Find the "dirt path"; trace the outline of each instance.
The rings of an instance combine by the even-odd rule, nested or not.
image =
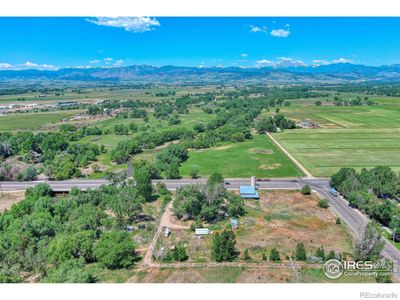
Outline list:
[[[221,262],[216,262],[212,261],[208,262],[188,262],[183,262],[165,263],[153,262],[149,265],[145,266],[151,268],[188,268],[217,267],[236,267],[259,268],[264,269],[270,267],[285,269],[293,271],[294,267],[296,269],[300,269],[305,266],[310,267],[317,268],[321,268],[321,264],[316,263],[296,262],[291,261],[283,262],[265,262],[253,261],[255,262],[247,261]]]
[[[306,176],[306,178],[307,178],[311,179],[315,177],[302,165],[302,164],[285,149],[271,134],[267,132],[266,134],[288,157]]]
[[[171,201],[166,208],[164,213],[161,218],[160,223],[160,225],[161,227],[165,226],[171,229],[187,229],[190,227],[188,226],[181,225],[174,223],[173,219],[172,202],[173,201]]]
[[[161,216],[159,225],[151,243],[145,255],[143,260],[143,264],[150,267],[156,267],[159,265],[152,261],[152,256],[153,250],[155,247],[158,239],[161,233],[164,226],[169,228],[172,229],[187,229],[190,227],[181,225],[173,223],[172,200],[167,206],[162,216]]]

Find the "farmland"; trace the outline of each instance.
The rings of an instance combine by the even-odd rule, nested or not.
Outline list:
[[[338,107],[334,106],[323,106],[319,107],[295,104],[291,107],[282,109],[283,113],[289,117],[298,120],[307,119],[316,123],[321,128],[315,129],[302,129],[275,133],[274,137],[311,172],[315,176],[329,176],[342,167],[353,167],[358,170],[364,167],[369,168],[378,165],[388,165],[396,171],[400,171],[400,141],[399,137],[400,123],[400,114],[398,108],[400,102],[399,98],[392,98],[389,102],[388,98],[376,99],[377,106]]]
[[[181,172],[183,176],[189,176],[191,170],[194,168],[198,169],[201,176],[205,176],[210,175],[214,172],[219,172],[226,177],[243,177],[256,176],[261,178],[268,177],[289,177],[298,175],[298,171],[294,164],[264,135],[255,135],[253,139],[240,143],[225,143],[210,149],[202,150],[194,150],[189,152],[189,159],[182,164]]]
[[[79,112],[75,110],[70,111],[63,111],[40,113],[18,114],[11,114],[3,116],[0,116],[0,130],[10,131],[21,129],[30,130],[34,130],[38,129],[44,125],[53,123],[58,122],[65,118],[72,116]]]
[[[0,95],[0,103],[4,104],[13,103],[35,102],[38,103],[50,103],[68,101],[74,101],[107,100],[135,99],[139,99],[143,101],[151,101],[160,100],[160,97],[155,96],[156,93],[163,92],[167,92],[173,89],[166,87],[154,87],[150,88],[134,87],[130,88],[118,87],[98,87],[94,88],[88,87],[81,88],[77,87],[78,88],[67,88],[62,93],[58,92],[58,94],[38,91],[33,91],[10,95]],[[186,93],[212,91],[214,87],[175,87],[174,90],[178,96]]]

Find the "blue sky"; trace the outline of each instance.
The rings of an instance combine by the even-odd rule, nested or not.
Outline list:
[[[315,18],[233,17],[214,18],[210,17],[180,18],[164,17],[81,18],[11,18],[0,18],[0,69],[55,69],[63,67],[117,66],[137,64],[192,66],[243,66],[316,65],[340,62],[350,62],[371,65],[379,65],[400,63],[400,18]]]

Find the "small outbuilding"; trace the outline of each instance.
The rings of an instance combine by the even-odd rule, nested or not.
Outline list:
[[[259,199],[259,195],[257,191],[255,186],[240,186],[239,191],[240,189],[240,195],[242,198],[249,199]]]
[[[164,236],[167,237],[169,236],[171,232],[169,228],[167,227],[165,227],[164,230]]]
[[[199,236],[212,234],[212,230],[211,232],[208,228],[196,228],[195,231],[195,235],[198,235]]]
[[[238,220],[234,218],[231,218],[230,221],[230,223],[232,227],[232,229],[237,229],[238,227]]]

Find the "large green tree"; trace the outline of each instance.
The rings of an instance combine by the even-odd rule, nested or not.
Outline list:
[[[354,256],[356,260],[376,260],[379,256],[384,246],[384,242],[379,225],[379,224],[374,221],[368,222],[368,224],[359,240],[356,244],[354,248]]]
[[[107,232],[102,234],[99,240],[96,244],[94,250],[94,254],[99,263],[108,268],[111,269],[125,268],[130,266],[133,264],[135,255],[135,246],[133,241],[131,237],[127,232],[121,231],[113,231],[111,232]]]
[[[218,262],[227,261],[232,261],[236,258],[237,254],[236,247],[236,241],[235,234],[230,230],[225,230],[221,233],[217,233],[213,236],[211,248],[211,255],[212,259]]]

